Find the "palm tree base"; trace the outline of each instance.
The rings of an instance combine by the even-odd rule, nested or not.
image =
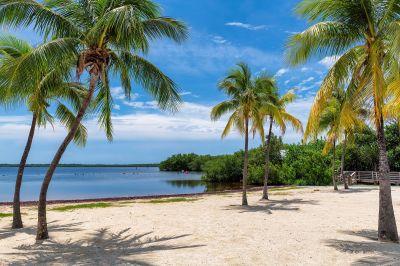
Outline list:
[[[248,204],[247,197],[245,196],[243,196],[242,201],[242,206],[248,206]]]
[[[49,238],[49,236],[47,230],[41,231],[43,230],[38,230],[36,237],[36,241],[45,240]]]
[[[12,227],[12,229],[21,229],[23,228],[23,224],[22,220],[13,220]]]

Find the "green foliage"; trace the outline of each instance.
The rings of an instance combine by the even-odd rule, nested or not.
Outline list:
[[[238,152],[232,155],[227,155],[215,157],[214,159],[209,161],[205,164],[203,168],[204,174],[202,178],[204,181],[211,182],[239,182],[242,178],[243,160],[244,152]]]
[[[86,204],[70,205],[62,206],[53,208],[52,210],[54,211],[58,211],[63,212],[70,211],[78,209],[87,209],[100,208],[104,208],[111,207],[112,205],[111,203],[99,202],[97,203],[90,203]]]
[[[388,155],[389,162],[391,170],[392,171],[400,171],[400,126],[397,122],[396,124],[391,124],[385,127],[385,133]]]
[[[148,201],[144,201],[140,203],[150,203],[154,204],[167,203],[186,202],[191,202],[199,200],[196,198],[167,198],[163,199],[153,199]]]
[[[345,170],[373,171],[377,171],[378,167],[378,149],[376,136],[374,131],[370,128],[366,128],[361,131],[354,133],[354,143],[348,146],[346,153],[345,166]]]
[[[280,180],[282,184],[311,185],[328,185],[331,181],[331,170],[330,166],[331,162],[331,155],[323,155],[322,151],[325,144],[325,141],[317,141],[312,143],[302,145],[294,144],[286,145],[284,160],[279,170]]]
[[[7,217],[11,217],[14,215],[11,213],[0,213],[0,219],[3,218]]]
[[[243,161],[244,153],[242,150],[231,155],[216,156],[205,164],[203,168],[204,175],[202,180],[210,182],[239,182],[242,178]],[[265,150],[261,147],[249,150],[249,169],[248,184],[262,184],[264,176]],[[278,177],[275,165],[279,165],[282,161],[281,150],[283,146],[281,138],[272,135],[271,142],[270,163],[270,178],[271,184],[279,184]]]
[[[162,171],[198,171],[198,172],[202,171],[203,165],[213,157],[209,155],[197,155],[193,153],[189,154],[180,154],[174,155],[168,158],[160,163],[159,168]]]

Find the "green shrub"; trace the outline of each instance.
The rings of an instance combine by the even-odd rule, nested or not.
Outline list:
[[[203,165],[208,161],[212,159],[212,156],[208,155],[197,155],[193,153],[189,154],[179,154],[173,155],[160,163],[159,168],[162,171],[198,171],[198,172],[202,171]]]

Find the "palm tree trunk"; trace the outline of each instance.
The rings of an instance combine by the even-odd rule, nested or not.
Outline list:
[[[35,113],[33,113],[31,125],[26,145],[20,161],[20,162],[16,179],[14,195],[13,204],[13,218],[12,229],[18,229],[23,228],[23,224],[20,209],[20,193],[22,182],[24,172],[26,164],[27,159],[30,151],[34,135],[36,126],[37,117]]]
[[[384,135],[384,130],[383,117],[381,116],[380,124],[377,130],[377,134],[379,153],[379,212],[378,233],[378,237],[380,241],[390,241],[398,243],[399,240],[393,206],[391,192],[391,186],[389,176],[390,169],[387,156],[385,136]]]
[[[265,161],[264,178],[264,182],[263,195],[262,199],[264,199],[268,200],[268,188],[269,170],[270,152],[270,148],[271,136],[272,132],[273,120],[272,116],[270,116],[270,122],[268,135],[266,144],[265,149]]]
[[[341,164],[340,171],[341,171],[340,175],[343,180],[345,189],[349,189],[348,183],[346,178],[344,176],[344,171],[345,157],[347,142],[347,135],[345,135],[345,136],[342,147]]]
[[[89,89],[88,95],[86,96],[78,113],[75,121],[67,135],[57,151],[50,165],[43,181],[40,193],[39,201],[38,206],[38,218],[37,233],[36,240],[42,240],[48,238],[48,234],[46,212],[46,200],[48,188],[50,184],[53,175],[58,165],[61,158],[67,147],[74,137],[82,119],[91,101],[94,91],[96,85],[98,80],[98,75],[91,74]]]
[[[243,176],[243,181],[242,179],[243,185],[242,204],[243,206],[247,206],[248,205],[247,196],[247,190],[246,192],[247,186],[248,166],[248,141],[249,131],[248,126],[249,128],[249,121],[247,117],[245,120],[245,146],[244,157]]]
[[[375,53],[371,53],[371,58],[373,62],[374,66],[373,76],[374,96],[375,128],[376,127],[378,147],[379,151],[379,169],[378,173],[379,177],[379,208],[378,231],[378,239],[381,241],[390,241],[398,243],[399,240],[391,193],[391,186],[389,174],[390,172],[390,168],[387,155],[384,127],[384,121],[382,112],[383,100],[383,96],[378,94],[384,90],[385,84],[384,75],[382,69],[381,57]]]
[[[333,150],[332,167],[332,178],[334,189],[334,190],[338,190],[337,183],[336,184],[335,168],[336,152],[336,140],[334,140],[333,146]]]

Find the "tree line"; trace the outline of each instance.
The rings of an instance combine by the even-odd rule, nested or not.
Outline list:
[[[270,166],[269,172],[271,185],[332,185],[332,170],[331,165],[333,155],[332,151],[328,153],[323,152],[326,142],[324,138],[313,142],[288,144],[283,143],[281,139],[273,134],[271,139]],[[202,180],[213,183],[240,182],[242,178],[243,159],[244,151],[242,150],[231,154],[212,156],[211,155],[183,154],[173,155],[160,163],[159,167],[160,171],[191,171],[202,172]],[[341,168],[341,157],[344,153],[344,171],[377,171],[379,162],[375,131],[371,127],[366,127],[354,134],[354,141],[344,149],[342,143],[337,146],[335,177],[339,176]],[[400,126],[396,123],[391,123],[385,126],[385,133],[387,137],[388,155],[389,163],[392,171],[400,172]],[[263,185],[265,152],[262,146],[249,150],[249,185]]]

